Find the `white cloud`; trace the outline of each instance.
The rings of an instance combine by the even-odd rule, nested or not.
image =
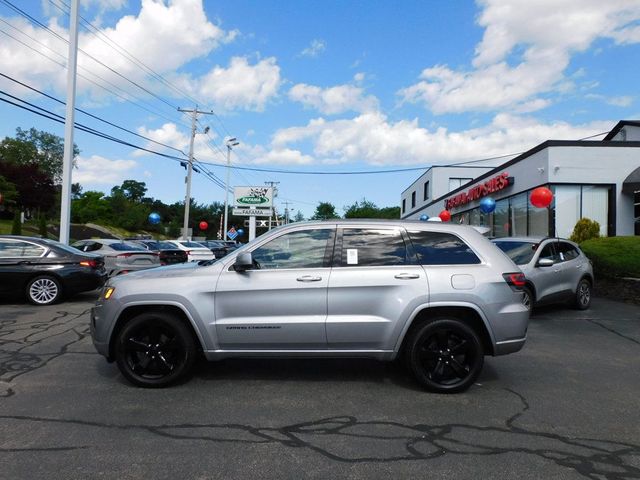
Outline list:
[[[139,14],[123,16],[114,26],[99,29],[101,36],[85,32],[80,32],[79,47],[129,79],[148,86],[153,85],[152,89],[156,91],[161,87],[170,95],[177,94],[151,78],[144,69],[128,60],[100,38],[106,37],[159,73],[164,74],[175,71],[192,60],[206,55],[223,44],[233,41],[238,36],[238,31],[227,31],[207,20],[201,0],[173,0],[168,2],[153,0],[142,0]],[[0,42],[0,70],[9,71],[15,76],[38,88],[51,88],[59,92],[64,92],[66,72],[61,66],[53,63],[12,39]],[[44,48],[12,29],[12,34],[58,62],[65,64],[68,46],[42,28],[36,28],[21,18],[10,17],[6,21],[51,49]],[[127,81],[80,53],[78,57],[79,72],[94,79],[94,73],[118,86],[132,87]],[[106,95],[102,90],[83,79],[78,78],[78,91],[102,97]],[[56,17],[49,19],[49,27],[63,38],[68,38],[68,31],[59,25]],[[117,0],[101,0],[99,6],[116,8],[121,3]],[[137,95],[145,95],[139,90]]]
[[[535,99],[536,95],[562,87],[565,79],[564,73],[573,54],[585,51],[597,38],[609,38],[620,44],[640,42],[640,28],[636,25],[640,17],[640,3],[636,0],[614,0],[604,3],[599,0],[540,0],[533,2],[494,0],[479,0],[482,10],[477,23],[485,29],[482,41],[477,45],[472,70],[454,70],[446,65],[438,65],[424,69],[419,82],[398,92],[404,102],[423,103],[436,114],[481,110],[498,110]]]
[[[322,119],[311,120],[306,126],[282,129],[276,132],[272,140],[273,150],[289,149],[303,142],[312,145],[314,161],[326,163],[353,162],[360,161],[379,166],[392,165],[415,165],[444,164],[525,151],[548,139],[578,139],[609,129],[613,122],[593,122],[582,125],[572,125],[565,122],[540,123],[533,118],[503,114],[496,115],[490,124],[481,127],[460,131],[450,131],[442,127],[432,131],[420,126],[417,119],[391,122],[381,112],[367,112],[352,119],[329,121]]]
[[[196,79],[183,77],[181,81],[191,92],[222,110],[230,110],[241,109],[257,111],[263,111],[267,103],[277,95],[281,84],[280,69],[274,57],[265,58],[252,65],[246,57],[233,57],[227,69],[218,65],[202,76]]]
[[[302,50],[299,55],[309,57],[315,57],[317,56],[326,49],[326,45],[324,41],[319,39],[315,39],[311,42],[310,46]]]
[[[593,99],[601,101],[613,106],[624,107],[629,107],[634,101],[634,97],[630,96],[608,96],[600,94],[588,94],[584,97],[588,99]]]
[[[288,95],[291,100],[299,102],[308,107],[314,108],[324,114],[329,115],[342,113],[349,110],[360,112],[376,109],[378,104],[376,97],[364,95],[364,89],[358,86],[348,84],[325,88],[301,83],[293,86],[289,91]]]
[[[108,185],[119,184],[124,180],[129,177],[132,170],[137,167],[137,162],[133,160],[119,159],[113,160],[97,155],[93,155],[90,157],[85,157],[79,156],[77,160],[77,170],[73,170],[73,181],[86,185]]]

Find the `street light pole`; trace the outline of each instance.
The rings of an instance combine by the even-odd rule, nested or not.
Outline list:
[[[72,176],[72,167],[74,155],[74,148],[73,133],[74,135],[76,80],[78,36],[79,0],[72,0],[70,8],[70,14],[69,51],[67,63],[67,89],[63,162],[59,239],[61,243],[68,244],[70,235],[71,192]]]
[[[232,147],[240,144],[234,136],[233,138],[229,138],[226,142],[227,152],[227,159],[225,191],[225,199],[224,222],[224,230],[223,239],[227,241],[228,223],[228,199],[229,193],[230,171],[230,159]]]

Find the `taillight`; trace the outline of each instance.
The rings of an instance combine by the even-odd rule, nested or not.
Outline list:
[[[190,255],[191,255],[191,251],[188,250],[185,252],[187,256]]]
[[[86,261],[81,261],[79,264],[82,266],[88,267],[95,268],[99,265],[98,264],[96,260],[84,260]]]
[[[512,290],[517,291],[522,291],[522,290],[526,283],[526,279],[524,273],[506,273],[502,275],[504,279],[511,288]]]

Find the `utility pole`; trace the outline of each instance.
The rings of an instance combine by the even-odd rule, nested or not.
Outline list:
[[[67,90],[66,105],[64,151],[63,156],[63,166],[59,239],[61,243],[68,244],[70,235],[71,190],[72,178],[72,167],[74,155],[74,133],[77,57],[78,43],[78,20],[79,0],[72,0],[70,8],[70,17],[69,50],[67,64]]]
[[[285,206],[284,216],[285,215],[284,221],[285,225],[288,224],[289,224],[289,205],[292,205],[291,202],[285,201],[286,202],[282,202]]]
[[[188,230],[189,220],[190,201],[191,191],[191,185],[193,166],[193,157],[194,143],[196,132],[197,134],[196,127],[197,116],[199,113],[204,114],[212,114],[212,111],[199,111],[196,104],[195,110],[178,108],[178,111],[192,114],[191,131],[188,165],[187,166],[187,176],[185,180],[186,186],[185,206],[182,236],[184,240],[189,240]]]
[[[225,191],[225,204],[224,223],[224,227],[223,240],[227,240],[228,224],[228,199],[229,193],[230,171],[230,159],[232,147],[239,145],[239,143],[235,137],[233,137],[226,140],[227,154],[227,159]]]
[[[268,230],[271,230],[272,226],[272,217],[274,216],[275,212],[275,198],[277,197],[278,191],[277,186],[281,182],[271,181],[265,181],[264,184],[270,186],[273,190],[273,195],[274,203],[272,209],[271,216],[270,214],[269,219]]]

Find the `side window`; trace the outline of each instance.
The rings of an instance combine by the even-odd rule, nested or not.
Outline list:
[[[558,259],[558,258],[556,254],[554,246],[554,242],[548,242],[543,248],[540,254],[539,259],[548,259],[552,260],[557,263]]]
[[[422,265],[446,265],[479,264],[481,261],[477,256],[464,241],[455,235],[448,233],[440,232],[418,231],[409,231],[408,233],[419,260]]]
[[[324,267],[325,254],[329,238],[331,238],[332,229],[316,229],[286,233],[272,240],[252,251],[252,257],[257,269],[283,269],[306,268],[320,268]]]
[[[17,240],[0,241],[0,258],[12,258],[35,257],[39,257],[43,255],[45,251],[45,248],[30,243]]]
[[[89,242],[82,247],[83,251],[88,252],[99,250],[102,246],[102,244],[98,242]]]
[[[561,261],[567,261],[575,259],[579,256],[578,250],[572,245],[566,242],[559,242],[557,246],[558,248],[558,255]]]
[[[342,236],[342,249],[340,265],[344,267],[359,266],[384,266],[403,265],[407,263],[407,249],[399,229],[356,229],[344,228]]]

